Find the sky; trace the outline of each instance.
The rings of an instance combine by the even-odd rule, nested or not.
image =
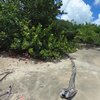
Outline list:
[[[73,20],[78,23],[84,23],[88,22],[89,23],[93,23],[99,25],[100,25],[100,0],[62,0],[63,6],[61,7],[61,11],[64,10],[64,12],[67,12],[67,14],[63,14],[63,15],[59,17],[64,20],[69,20],[69,21]]]

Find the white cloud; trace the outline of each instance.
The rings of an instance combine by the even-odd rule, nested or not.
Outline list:
[[[95,0],[95,5],[96,5],[100,4],[100,0]]]
[[[67,20],[71,20],[69,21],[73,20],[77,22],[78,23],[91,22],[92,18],[93,20],[91,9],[91,7],[82,0],[62,0],[63,2],[63,7],[62,5],[61,10],[63,10],[69,14],[63,15],[62,14],[61,19]]]
[[[100,25],[100,13],[98,16],[98,19],[94,20],[92,23],[99,25]]]

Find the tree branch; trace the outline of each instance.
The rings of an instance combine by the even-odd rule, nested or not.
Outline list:
[[[10,74],[14,72],[5,72],[0,74],[0,75],[4,75],[4,76],[0,79],[1,82],[5,78]],[[5,75],[4,74],[5,74]]]

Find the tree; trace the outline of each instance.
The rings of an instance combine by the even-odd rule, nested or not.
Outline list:
[[[23,15],[27,17],[27,19],[28,17],[30,21],[31,19],[31,24],[34,25],[40,24],[39,23],[45,27],[49,25],[52,21],[56,19],[56,17],[60,12],[59,8],[61,7],[62,3],[61,1],[60,1],[56,3],[55,4],[54,0],[20,0],[22,5],[23,5],[23,7],[22,11]]]

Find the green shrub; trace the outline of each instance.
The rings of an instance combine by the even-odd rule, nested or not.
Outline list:
[[[45,59],[55,58],[59,58],[66,54],[67,52],[71,52],[75,51],[75,45],[72,41],[72,43],[67,40],[66,34],[63,30],[61,33],[53,33],[53,24],[49,25],[47,28],[43,28],[41,24],[40,24],[36,26],[31,27],[33,28],[28,28],[27,22],[25,25],[25,22],[22,28],[22,31],[18,37],[18,34],[16,35],[15,36],[12,43],[10,47],[11,47],[12,50],[16,50],[28,52],[32,57],[44,58]]]
[[[77,33],[75,37],[75,41],[78,42],[91,44],[98,45],[100,45],[100,33],[97,33],[96,30],[98,27],[95,28],[91,25],[85,25],[83,26],[77,30]]]

